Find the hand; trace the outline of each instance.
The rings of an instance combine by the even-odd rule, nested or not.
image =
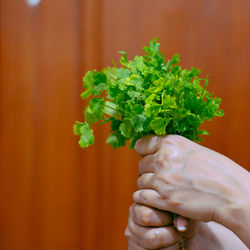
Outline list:
[[[138,180],[139,191],[135,192],[134,197],[135,202],[179,214],[185,217],[200,221],[215,221],[228,227],[237,234],[241,234],[244,228],[241,228],[242,218],[249,226],[249,211],[250,184],[249,173],[234,162],[224,156],[209,149],[201,146],[181,136],[175,135],[163,136],[146,137],[138,140],[135,147],[136,151],[143,157],[139,165],[139,170],[142,175]],[[249,236],[249,232],[244,235],[239,235],[244,240]]]
[[[172,219],[170,214],[164,211],[137,204],[133,204],[130,208],[130,211],[128,225],[125,234],[127,238],[129,247],[130,250],[157,249],[159,248],[169,250],[175,250],[180,249],[180,242],[182,239],[183,234],[175,229]],[[190,230],[186,232],[186,236],[191,236]],[[186,219],[181,221],[186,223]],[[194,228],[193,226],[189,228]]]
[[[244,250],[248,249],[231,231],[224,227],[213,222],[207,223],[191,221],[189,220],[188,226],[183,233],[174,230],[171,216],[168,212],[159,210],[141,205],[137,204],[133,204],[130,208],[129,222],[125,234],[128,240],[129,250],[159,249],[172,250],[180,249],[181,238],[185,249],[186,250],[192,250],[196,249],[209,250],[219,250],[223,249],[232,250]],[[181,221],[186,223],[186,218]],[[172,246],[172,242],[176,242]]]

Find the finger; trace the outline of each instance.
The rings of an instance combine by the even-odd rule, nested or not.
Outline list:
[[[177,242],[177,243],[171,246],[166,247],[162,248],[158,248],[158,250],[181,250],[180,243],[181,242]]]
[[[146,250],[146,249],[140,246],[135,242],[130,240],[128,240],[128,250]],[[178,241],[177,243],[171,246],[160,248],[157,249],[159,250],[181,250],[180,245],[180,244]]]
[[[149,154],[151,155],[147,155],[142,158],[139,163],[138,167],[140,174],[147,173],[154,173],[156,170],[157,164],[154,159],[155,157],[155,155]]]
[[[136,204],[135,203],[132,207],[132,218],[135,223],[142,226],[167,226],[172,224],[172,219],[170,214],[164,211],[142,205]]]
[[[188,219],[184,217],[181,216],[177,216],[176,221],[176,228],[179,232],[183,232],[187,231],[188,227]]]
[[[188,230],[183,233],[183,239],[186,240],[187,240],[194,237],[196,234],[199,227],[200,226],[198,226],[200,222],[198,224],[198,222],[194,220],[188,219]]]
[[[190,229],[189,226],[189,219],[186,218],[179,215],[175,215],[177,216],[174,216],[173,223],[174,227],[180,232],[186,232],[188,228],[189,229]]]
[[[173,189],[165,184],[166,187],[162,193],[161,191],[161,196],[156,190],[148,189],[142,189],[135,192],[133,198],[135,202],[141,204],[145,205],[159,209],[168,211],[194,220],[201,221],[211,221],[213,218],[215,204],[211,200],[213,201],[214,199],[213,195],[209,194],[204,194],[204,191],[195,190],[187,188],[183,189]],[[216,206],[220,206],[223,202],[223,199],[221,202],[217,202]],[[201,198],[199,197],[203,197],[202,203],[200,202]]]
[[[154,187],[155,179],[155,174],[153,173],[145,173],[141,175],[137,180],[137,185],[139,189],[156,189],[155,185]]]
[[[136,142],[135,147],[136,152],[142,156],[155,153],[159,148],[161,139],[159,136],[146,136],[142,138],[141,138]]]
[[[131,235],[130,240],[131,240],[135,242],[140,246],[147,249],[156,249],[158,248],[170,246],[178,242],[181,238],[182,237],[180,233],[176,231],[174,227],[170,226],[171,227],[144,227],[140,226],[135,223],[130,219],[129,220],[128,227],[130,231]]]
[[[165,210],[166,204],[165,204],[166,202],[158,192],[154,190],[150,189],[143,189],[136,191],[133,195],[133,200],[137,203],[144,205],[145,205],[159,209],[164,210]]]
[[[144,250],[146,249],[140,246],[135,242],[130,240],[128,240],[128,250]]]

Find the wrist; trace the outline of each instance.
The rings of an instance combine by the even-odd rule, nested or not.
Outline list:
[[[217,207],[213,220],[214,221],[226,227],[236,234],[249,248],[250,246],[250,175],[248,171],[236,163],[226,157],[222,157],[223,161],[221,163],[226,165],[231,177],[231,180],[228,185],[225,185],[223,191],[225,195],[221,205]]]
[[[198,222],[197,229],[195,235],[193,235],[193,237],[189,239],[185,239],[184,237],[184,245],[186,250],[194,250],[192,249],[201,250],[209,250],[213,249],[214,250],[221,249],[219,240],[217,239],[217,235],[211,229],[206,222]]]
[[[226,210],[225,208],[224,215],[224,217],[222,214],[221,218],[223,218],[222,224],[233,232],[249,247],[250,247],[250,197],[249,193],[244,193],[234,198],[234,202],[230,204]]]

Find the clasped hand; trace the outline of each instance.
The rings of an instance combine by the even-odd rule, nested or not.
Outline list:
[[[138,140],[134,149],[143,157],[139,164],[139,170],[141,175],[138,180],[138,186],[139,190],[135,192],[133,197],[135,202],[142,205],[174,213],[193,220],[202,222],[215,221],[229,228],[233,231],[238,222],[231,219],[232,215],[241,214],[241,208],[245,206],[249,206],[249,173],[237,164],[226,157],[214,151],[197,144],[181,136],[175,135],[170,135],[166,136],[149,136]],[[172,231],[168,229],[168,234],[173,235],[176,230]],[[171,238],[176,239],[181,236],[178,234]],[[148,238],[152,239],[151,233]],[[170,241],[170,245],[175,243]],[[162,231],[166,230],[163,226]]]

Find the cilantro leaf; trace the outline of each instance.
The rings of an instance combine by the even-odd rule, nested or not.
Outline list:
[[[92,130],[87,122],[83,123],[79,122],[76,122],[73,128],[75,135],[80,135],[79,145],[83,148],[87,147],[94,144],[94,139],[93,130]]]
[[[85,119],[84,123],[76,122],[74,126],[74,133],[80,137],[79,143],[81,147],[87,147],[94,143],[93,131],[90,127],[93,123],[100,122],[101,124],[111,122],[111,133],[106,141],[109,144],[114,148],[124,146],[126,141],[130,140],[132,149],[137,139],[144,135],[157,134],[155,135],[177,134],[181,135],[192,140],[201,141],[200,135],[205,135],[209,132],[198,129],[204,121],[209,120],[217,116],[220,117],[225,114],[220,108],[221,99],[209,93],[206,89],[209,83],[208,76],[203,79],[200,76],[202,70],[192,67],[190,70],[184,69],[179,65],[180,61],[180,57],[177,53],[173,57],[166,61],[163,53],[160,49],[160,45],[155,37],[148,45],[143,48],[145,54],[141,56],[137,54],[132,60],[128,60],[127,53],[121,51],[120,68],[113,62],[114,67],[108,67],[101,70],[102,71],[93,70],[86,73],[83,79],[85,91],[81,95],[82,99],[88,99],[88,103],[85,109],[84,115]]]
[[[166,133],[166,127],[172,118],[165,118],[159,117],[155,117],[150,123],[151,128],[153,129],[156,135],[165,135]]]
[[[104,117],[103,113],[105,104],[104,98],[94,98],[89,101],[89,105],[86,107],[85,112],[85,117],[86,119],[89,123],[90,124],[97,122],[98,120],[102,120]]]
[[[110,145],[114,148],[120,147],[125,145],[125,141],[126,139],[118,132],[120,131],[117,131],[109,135],[106,141],[106,143],[110,144]]]

